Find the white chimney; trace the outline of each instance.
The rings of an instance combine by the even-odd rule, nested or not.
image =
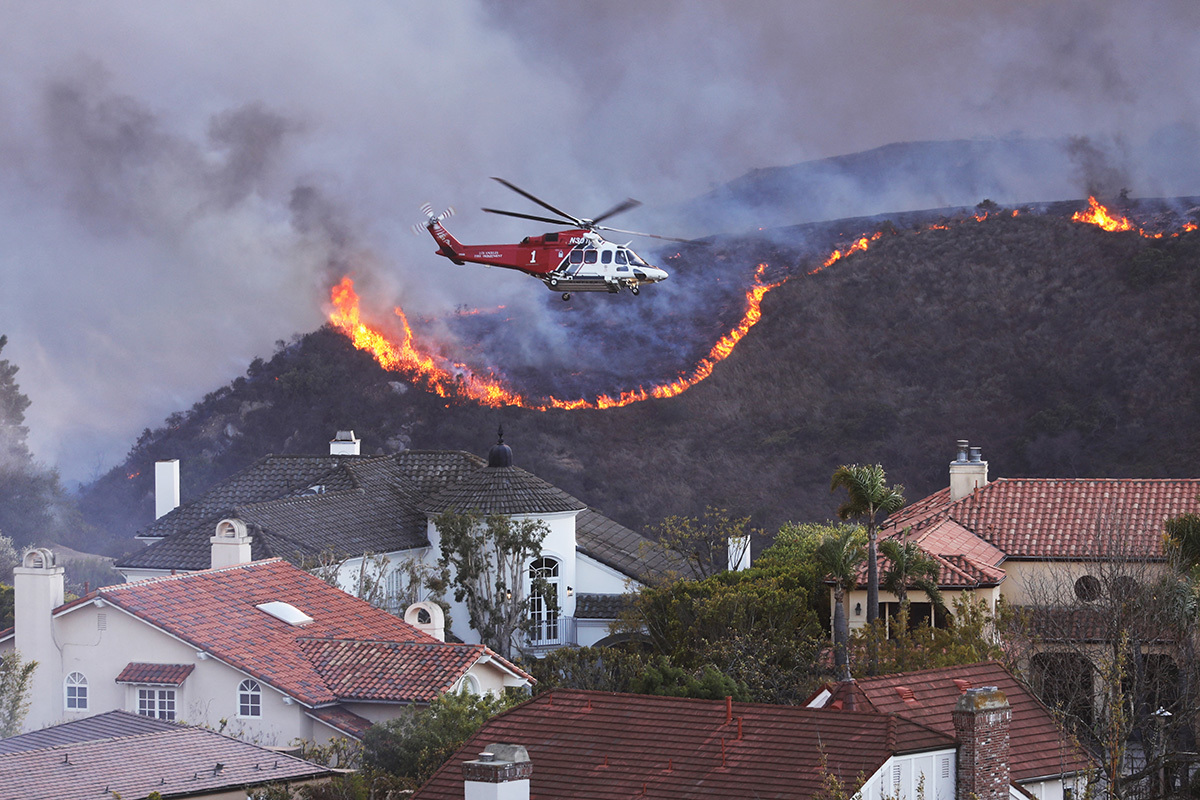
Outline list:
[[[330,455],[360,455],[360,440],[357,438],[352,430],[338,431],[334,439],[330,441]]]
[[[422,601],[409,606],[406,610],[404,616],[404,621],[411,625],[441,641],[445,641],[445,618],[443,609],[436,603],[429,601]]]
[[[251,539],[244,521],[234,518],[228,518],[217,523],[215,535],[210,538],[211,548],[211,567],[215,569],[248,563],[252,560],[251,551]]]
[[[526,748],[516,745],[497,743],[488,746],[476,760],[463,762],[464,788],[464,800],[530,800],[530,780],[533,770]]]
[[[953,503],[988,485],[988,462],[981,460],[981,447],[969,447],[968,440],[958,440],[957,459],[949,464],[950,476],[950,496]]]
[[[728,570],[733,571],[741,571],[749,569],[751,564],[751,547],[750,536],[731,536],[728,540]]]
[[[33,675],[29,697],[42,699],[62,696],[61,656],[54,641],[52,611],[64,603],[64,568],[56,565],[53,553],[45,548],[35,548],[24,553],[20,566],[13,568],[15,647],[23,662],[37,661],[39,665]],[[48,704],[35,699],[25,724],[28,731],[51,723],[61,717],[61,702]],[[39,718],[37,711],[51,708],[55,712],[47,718]]]
[[[155,509],[156,519],[160,518],[180,505],[180,472],[178,459],[159,461],[155,463]]]

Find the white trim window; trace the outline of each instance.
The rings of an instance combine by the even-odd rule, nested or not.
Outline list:
[[[248,679],[240,683],[238,689],[238,717],[247,718],[260,718],[262,714],[262,692],[260,684],[256,680]]]
[[[176,692],[174,688],[160,688],[147,686],[138,688],[138,702],[137,713],[140,715],[174,722],[176,718]]]
[[[531,587],[529,599],[529,611],[532,622],[531,644],[535,646],[556,644],[560,643],[559,622],[559,605],[560,562],[555,558],[544,556],[531,561],[529,573],[531,580]],[[554,599],[553,606],[547,602],[547,597],[543,595],[543,585],[547,595],[552,595]],[[538,578],[542,583],[535,582]]]
[[[66,678],[64,684],[64,696],[65,708],[70,711],[80,711],[88,709],[88,681],[85,675],[79,672],[72,672]]]

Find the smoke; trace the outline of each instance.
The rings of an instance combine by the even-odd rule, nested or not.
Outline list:
[[[958,3],[612,2],[583,4],[472,0],[451,4],[229,2],[52,4],[15,0],[0,9],[0,329],[31,405],[27,417],[34,452],[69,478],[86,479],[118,459],[140,431],[241,373],[253,356],[270,354],[274,342],[322,324],[328,284],[349,272],[369,308],[384,316],[396,305],[447,335],[458,327],[437,324],[457,306],[505,306],[510,321],[492,347],[459,340],[483,362],[534,373],[544,357],[565,364],[582,336],[607,336],[604,310],[631,299],[587,296],[586,325],[565,325],[542,286],[511,272],[452,267],[408,231],[423,201],[460,209],[449,224],[462,241],[505,241],[541,231],[539,225],[478,213],[480,205],[537,212],[486,178],[498,174],[574,213],[590,216],[629,195],[648,203],[618,224],[673,235],[705,235],[712,220],[667,213],[748,171],[861,151],[898,141],[1005,136],[1078,142],[1012,174],[1003,159],[985,165],[993,183],[950,170],[938,187],[898,180],[884,190],[835,174],[816,184],[832,213],[858,214],[941,205],[997,184],[1035,200],[1082,194],[1092,182],[1142,195],[1200,192],[1196,158],[1200,10],[1191,2],[1061,3],[1037,10],[1002,2]],[[657,314],[700,318],[707,291],[676,270],[658,302],[620,311],[617,334],[653,341]],[[932,165],[916,160],[905,175],[920,174]]]

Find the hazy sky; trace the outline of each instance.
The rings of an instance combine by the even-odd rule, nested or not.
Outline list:
[[[86,479],[123,456],[138,434],[240,374],[255,355],[270,356],[274,341],[320,326],[330,279],[351,271],[375,307],[435,315],[455,306],[516,302],[536,316],[535,283],[495,270],[453,271],[432,255],[432,242],[410,234],[422,202],[459,208],[452,226],[464,241],[503,240],[530,232],[520,223],[478,213],[481,204],[533,211],[487,178],[498,174],[586,217],[629,195],[651,204],[676,204],[749,170],[862,150],[895,141],[967,137],[1088,135],[1137,152],[1173,131],[1195,136],[1200,69],[1200,5],[1193,2],[1068,3],[722,2],[268,2],[0,2],[0,329],[32,405],[27,416],[35,453],[70,479]]]

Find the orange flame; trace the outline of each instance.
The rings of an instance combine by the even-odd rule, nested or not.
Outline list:
[[[747,307],[739,324],[723,336],[694,368],[669,383],[625,391],[615,396],[604,394],[593,399],[562,400],[551,396],[532,400],[505,387],[500,379],[492,375],[477,375],[467,366],[419,349],[402,308],[396,308],[395,312],[403,327],[403,339],[397,343],[361,320],[358,297],[349,275],[331,289],[332,309],[328,316],[330,323],[350,339],[356,348],[370,352],[385,369],[400,372],[420,381],[441,398],[464,397],[489,407],[513,406],[542,411],[553,409],[603,409],[619,407],[653,398],[674,397],[710,376],[717,363],[729,356],[737,344],[761,318],[761,303],[764,296],[787,279],[768,284],[763,281],[767,264],[758,264],[754,284],[746,293]]]
[[[824,261],[820,267],[808,273],[813,274],[832,265],[838,261],[856,252],[866,251],[869,247],[871,242],[875,241],[882,237],[883,231],[878,231],[869,237],[864,235],[847,246],[839,249],[835,249],[828,258]]]
[[[1133,223],[1125,216],[1113,214],[1093,196],[1089,196],[1088,200],[1089,208],[1085,211],[1076,212],[1072,217],[1072,221],[1093,224],[1107,231],[1114,232],[1135,230]]]

